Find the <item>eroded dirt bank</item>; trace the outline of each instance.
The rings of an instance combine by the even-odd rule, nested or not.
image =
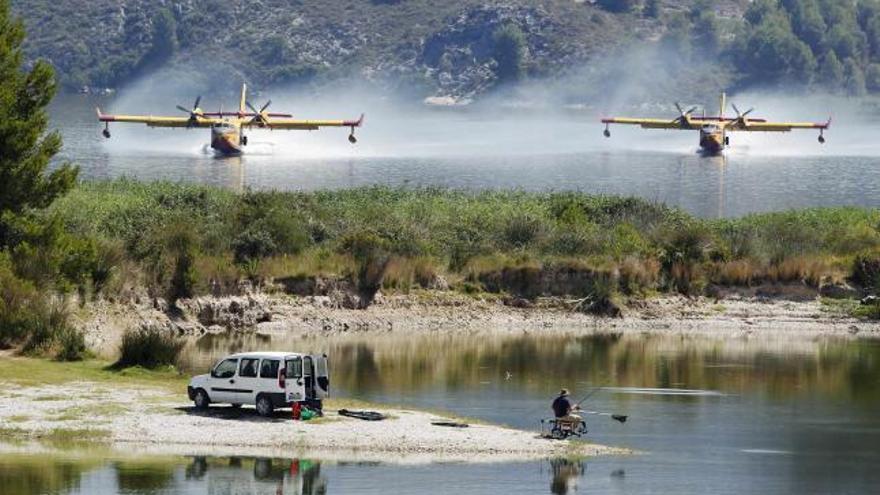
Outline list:
[[[863,337],[880,337],[880,323],[850,317],[842,303],[789,293],[784,297],[763,295],[759,293],[729,295],[721,299],[666,296],[626,304],[621,318],[598,317],[571,309],[575,302],[559,299],[539,299],[535,301],[489,297],[482,298],[441,291],[427,291],[413,294],[378,297],[376,303],[364,310],[347,309],[328,296],[296,296],[258,293],[231,297],[206,297],[180,301],[177,308],[170,311],[162,300],[144,300],[140,303],[89,303],[78,315],[78,325],[85,329],[90,347],[112,358],[123,330],[140,327],[170,330],[181,335],[196,336],[211,332],[240,331],[270,334],[301,334],[334,335],[350,333],[445,333],[500,332],[620,332],[712,335],[737,337],[770,334],[809,338],[818,336]]]

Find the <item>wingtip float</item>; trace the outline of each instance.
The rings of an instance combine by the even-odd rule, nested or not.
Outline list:
[[[737,117],[725,117],[727,102],[726,94],[722,93],[720,100],[720,111],[718,116],[693,117],[692,114],[699,108],[695,106],[685,111],[677,102],[675,105],[680,115],[673,119],[631,118],[612,117],[600,119],[605,126],[603,134],[607,139],[611,137],[610,125],[614,124],[619,125],[637,125],[646,129],[687,130],[695,130],[700,132],[699,147],[704,154],[713,155],[721,154],[730,144],[729,132],[788,132],[799,129],[819,129],[818,141],[823,144],[827,141],[823,133],[831,127],[831,117],[826,123],[796,122],[770,122],[765,119],[748,117],[755,109],[742,112],[735,105],[731,105]]]
[[[178,109],[188,114],[187,117],[132,115],[109,115],[96,108],[98,121],[105,124],[102,134],[106,139],[111,137],[109,126],[110,122],[141,123],[151,127],[182,128],[211,128],[211,148],[221,155],[240,155],[248,142],[244,129],[291,130],[317,130],[323,127],[350,127],[348,139],[351,144],[356,144],[355,128],[363,126],[364,113],[356,120],[298,120],[288,113],[267,112],[271,99],[258,110],[247,98],[247,86],[243,83],[238,112],[224,112],[222,106],[218,112],[205,112],[200,108],[201,96],[197,97],[192,109],[177,105]]]

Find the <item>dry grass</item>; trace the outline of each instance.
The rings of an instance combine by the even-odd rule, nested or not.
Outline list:
[[[762,270],[753,260],[738,260],[715,264],[712,268],[712,274],[711,279],[714,283],[726,286],[739,286],[750,287],[757,282],[760,282],[762,275]]]
[[[407,257],[393,257],[387,266],[383,284],[383,288],[400,290],[407,293],[414,288],[429,288],[440,273],[440,263],[433,259],[428,257],[405,258]]]

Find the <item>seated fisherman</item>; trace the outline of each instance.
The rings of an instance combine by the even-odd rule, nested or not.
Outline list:
[[[561,391],[559,396],[553,401],[552,406],[554,413],[556,419],[574,424],[576,424],[581,421],[581,417],[572,412],[580,410],[579,406],[573,405],[571,401],[569,391],[564,388]]]

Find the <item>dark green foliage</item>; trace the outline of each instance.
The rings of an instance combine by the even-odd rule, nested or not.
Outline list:
[[[154,68],[168,61],[178,51],[177,23],[172,13],[166,8],[162,8],[153,16],[152,23],[153,24],[151,46],[149,50],[144,56],[141,62],[141,67],[147,69]]]
[[[850,278],[853,283],[867,290],[875,292],[880,291],[880,255],[876,254],[864,254],[856,257],[853,263],[852,274]]]
[[[194,289],[196,282],[195,259],[197,252],[197,240],[190,226],[184,222],[171,225],[168,235],[167,248],[173,259],[173,272],[170,280],[167,298],[172,305],[179,299],[192,297],[195,293]]]
[[[606,10],[613,12],[628,12],[633,10],[641,4],[641,0],[597,0],[596,3]]]
[[[239,264],[245,264],[255,260],[268,257],[279,250],[270,233],[264,230],[249,228],[240,234],[233,240],[232,245],[235,262]]]
[[[53,69],[46,63],[38,60],[29,71],[22,71],[23,57],[21,47],[25,34],[21,22],[10,17],[8,1],[0,0],[0,135],[0,263],[0,347],[19,346],[25,353],[52,354],[63,360],[81,359],[85,352],[84,335],[71,327],[64,297],[57,296],[52,290],[66,291],[71,285],[80,289],[92,285],[93,276],[98,272],[96,251],[90,241],[66,234],[60,221],[54,217],[41,218],[38,210],[46,207],[74,186],[78,170],[66,163],[47,174],[50,161],[62,145],[58,132],[47,133],[48,118],[46,109],[56,90]]]
[[[364,309],[371,304],[382,285],[390,260],[390,256],[387,242],[370,232],[366,231],[358,231],[344,238],[341,244],[341,249],[353,257],[357,266],[357,285],[360,298],[358,303],[360,309]]]
[[[70,326],[65,326],[56,336],[57,345],[58,349],[54,357],[60,361],[78,361],[83,359],[90,354],[86,346],[85,339],[83,332]]]
[[[738,67],[748,73],[759,75],[766,82],[785,80],[809,82],[816,68],[815,58],[809,46],[795,36],[785,13],[779,10],[774,1],[757,1],[749,8],[746,17],[749,22],[743,34],[737,37],[732,48],[734,59]]]
[[[661,40],[661,46],[670,53],[681,58],[683,62],[689,60],[691,55],[691,51],[690,32],[691,28],[690,19],[686,14],[680,12],[671,16],[667,24],[667,30]]]
[[[858,97],[863,96],[867,93],[865,76],[860,67],[854,59],[848,58],[844,64],[845,83],[847,95]]]
[[[721,31],[719,22],[710,2],[700,1],[695,4],[691,11],[691,21],[692,25],[691,36],[691,42],[695,55],[709,58],[717,55],[720,49],[721,39]]]
[[[136,330],[128,330],[123,335],[120,347],[120,356],[113,367],[120,368],[139,366],[152,369],[162,366],[172,366],[177,364],[178,358],[186,342],[174,336],[171,332],[159,329],[150,329],[144,328]]]
[[[233,239],[236,262],[241,263],[278,254],[297,254],[311,244],[311,234],[308,224],[297,212],[297,205],[291,202],[291,197],[273,192],[247,192],[242,198],[241,206],[236,216],[236,231],[242,232]]]
[[[0,192],[0,248],[9,245],[7,229],[12,215],[18,215],[32,208],[43,208],[72,187],[76,180],[77,169],[65,163],[47,175],[46,171],[52,157],[61,149],[61,136],[56,132],[47,133],[48,116],[45,109],[55,94],[56,88],[52,67],[47,63],[38,60],[29,71],[22,72],[23,57],[21,47],[25,34],[21,22],[10,17],[8,0],[0,0],[0,97]]]
[[[662,15],[661,0],[647,0],[643,11],[644,15],[651,18],[659,19]]]
[[[10,266],[41,279],[98,280],[96,273],[113,273],[112,266],[131,265],[141,268],[150,287],[171,298],[208,293],[214,281],[232,289],[246,276],[259,283],[271,277],[350,277],[364,308],[389,277],[389,266],[398,267],[418,258],[427,259],[435,271],[445,267],[472,283],[508,292],[533,267],[558,286],[586,297],[590,286],[559,282],[619,270],[619,290],[632,295],[663,289],[698,295],[707,283],[749,284],[767,279],[780,281],[817,280],[825,273],[810,260],[843,259],[880,248],[880,212],[854,208],[814,209],[710,221],[697,219],[681,211],[641,199],[589,195],[575,192],[533,193],[518,191],[467,191],[375,187],[317,192],[273,192],[236,194],[226,190],[202,186],[121,181],[83,184],[35,220],[65,226],[68,235],[91,240],[75,250],[72,273],[33,268],[53,265],[53,252],[21,250]],[[564,260],[583,266],[574,272],[557,269]],[[411,281],[393,279],[390,287],[409,288]],[[481,275],[500,274],[503,285]],[[23,239],[39,239],[40,229],[35,229]],[[333,259],[328,273],[321,264]],[[168,294],[171,286],[182,289],[175,294]]]
[[[521,249],[529,246],[540,239],[543,234],[544,225],[541,219],[525,214],[519,214],[514,216],[507,221],[503,231],[503,243],[514,249]]]
[[[833,91],[839,89],[842,85],[844,81],[844,69],[843,65],[839,60],[834,51],[829,50],[822,59],[819,69],[818,78],[817,82],[826,88]]]
[[[521,78],[523,74],[527,46],[525,36],[520,28],[512,24],[506,24],[496,30],[493,36],[495,45],[494,50],[494,57],[497,63],[496,74],[499,80],[503,82],[515,81]]]

